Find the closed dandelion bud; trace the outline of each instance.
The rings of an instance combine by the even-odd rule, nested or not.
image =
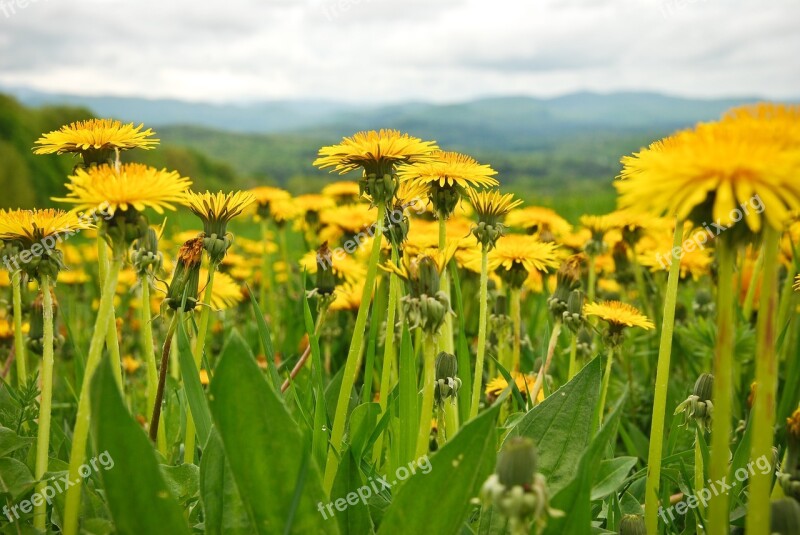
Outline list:
[[[500,483],[507,487],[520,486],[524,488],[532,486],[538,466],[537,455],[533,441],[529,438],[519,437],[513,437],[506,442],[498,455],[496,470]]]
[[[549,309],[555,318],[560,318],[567,310],[569,298],[572,292],[580,287],[581,268],[583,260],[586,256],[580,255],[572,255],[563,262],[556,273],[556,289],[548,300]]]
[[[125,210],[117,210],[112,218],[100,227],[100,234],[117,250],[127,249],[128,246],[145,235],[149,226],[145,215],[133,208]]]
[[[594,350],[593,345],[593,337],[591,332],[584,327],[582,327],[577,333],[576,349],[578,354],[585,358],[592,356]]]
[[[563,314],[563,321],[573,332],[577,332],[583,325],[584,320],[583,316],[584,296],[582,290],[574,290],[570,293],[567,309]]]
[[[167,295],[165,301],[173,310],[177,310],[181,305],[185,295],[186,301],[183,311],[192,311],[197,305],[199,289],[200,267],[202,259],[203,245],[203,235],[187,241],[181,246],[172,279],[167,291]]]
[[[461,385],[461,381],[457,375],[457,359],[455,355],[441,351],[436,358],[435,365],[435,400],[438,405],[442,405],[448,398],[454,403]]]
[[[461,196],[460,192],[456,188],[450,187],[440,187],[431,192],[429,196],[431,202],[438,217],[446,219],[453,213]]]
[[[800,503],[794,499],[785,498],[771,502],[771,520],[770,533],[773,535],[795,535],[800,533]]]
[[[691,395],[677,407],[674,414],[683,412],[685,417],[684,425],[688,425],[689,419],[694,419],[699,429],[710,431],[713,417],[713,406],[712,399],[714,378],[712,374],[704,373],[699,376],[695,383],[693,391]]]
[[[211,234],[212,235],[204,234],[203,240],[203,244],[206,251],[212,264],[219,264],[224,258],[227,251],[233,243],[232,234],[229,233],[225,235]]]
[[[692,306],[694,313],[699,317],[707,317],[715,311],[715,304],[711,293],[706,290],[701,289],[696,292]]]
[[[148,228],[143,237],[135,242],[132,257],[132,262],[136,270],[140,275],[148,272],[154,272],[160,269],[162,262],[162,256],[158,249],[158,238],[154,229]]]
[[[320,295],[330,295],[334,292],[336,285],[336,278],[330,265],[325,265],[318,262],[316,277],[316,293]],[[327,241],[320,246],[317,252],[317,258],[330,258],[331,254]]]
[[[619,535],[646,535],[647,532],[643,516],[637,515],[629,514],[622,517],[619,527]]]
[[[433,296],[439,291],[440,283],[440,273],[435,260],[427,256],[422,256],[417,263],[418,275],[417,283],[418,285],[418,294]]]
[[[502,269],[497,271],[497,273],[503,280],[506,283],[512,288],[518,289],[522,287],[529,274],[527,270],[519,263],[514,263],[511,269],[506,270]]]

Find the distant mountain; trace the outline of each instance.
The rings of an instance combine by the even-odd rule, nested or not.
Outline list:
[[[98,114],[155,126],[191,125],[244,133],[274,133],[297,132],[342,135],[361,129],[392,127],[422,133],[460,145],[467,144],[468,138],[481,137],[499,148],[531,147],[522,139],[558,137],[595,128],[633,131],[672,129],[716,117],[728,107],[757,99],[689,99],[658,94],[629,92],[604,94],[581,92],[553,98],[513,97],[486,98],[464,103],[442,105],[419,103],[379,106],[367,106],[321,101],[282,101],[241,104],[216,104],[120,97],[95,97],[45,93],[26,89],[0,88],[24,104],[32,106],[51,105],[79,106],[91,109]]]

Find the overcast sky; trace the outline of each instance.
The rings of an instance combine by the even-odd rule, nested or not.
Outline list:
[[[307,98],[371,103],[416,100],[447,102],[491,95],[554,95],[576,91],[650,90],[688,96],[756,96],[786,99],[800,98],[800,2],[796,0],[239,0],[210,1],[204,0],[0,0],[0,85],[33,88],[49,92],[177,98],[201,101],[241,101]]]

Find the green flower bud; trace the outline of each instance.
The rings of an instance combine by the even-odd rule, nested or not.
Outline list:
[[[532,440],[525,437],[513,437],[506,441],[498,455],[496,470],[500,483],[507,488],[519,486],[525,489],[530,488],[534,481],[534,477],[537,472],[538,464],[536,449]]]
[[[183,311],[191,311],[197,306],[199,289],[200,268],[204,243],[202,235],[184,243],[180,250],[172,280],[168,288],[165,303],[174,310],[181,307],[185,294],[186,300]]]
[[[233,236],[230,232],[224,235],[214,234],[207,234],[203,233],[203,244],[204,248],[209,255],[210,263],[214,265],[221,263],[224,258],[227,251],[233,243]]]
[[[418,295],[426,295],[430,296],[434,295],[439,291],[440,283],[440,274],[436,262],[433,258],[426,256],[422,256],[417,263],[418,275],[417,289]]]
[[[161,268],[163,257],[158,248],[158,237],[154,228],[148,228],[144,235],[135,242],[131,260],[138,274],[143,275],[149,272],[156,272]]]
[[[334,292],[336,285],[336,278],[333,272],[332,266],[328,263],[318,262],[317,264],[316,281],[316,294],[321,295],[330,295]],[[331,259],[331,253],[326,240],[317,251],[317,259]]]
[[[461,197],[461,193],[454,186],[436,187],[429,195],[430,200],[438,217],[445,219],[449,218],[454,211]]]
[[[436,358],[435,367],[435,398],[437,405],[441,405],[447,399],[455,401],[459,390],[461,386],[461,381],[457,376],[457,359],[455,355],[441,351]]]
[[[628,514],[622,517],[619,527],[619,535],[646,535],[647,532],[643,516],[638,515]]]
[[[771,502],[771,520],[770,533],[774,535],[795,535],[800,533],[800,503],[793,499],[785,498]]]
[[[573,290],[570,294],[567,306],[567,310],[563,312],[563,321],[573,332],[577,332],[583,325],[584,321],[583,311],[584,301],[584,296],[582,290]]]
[[[707,373],[703,373],[698,378],[694,386],[693,395],[697,396],[699,401],[704,402],[711,400],[713,391],[714,375]]]

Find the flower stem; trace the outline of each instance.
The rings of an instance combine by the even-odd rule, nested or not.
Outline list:
[[[694,449],[694,494],[696,495],[700,494],[704,487],[704,463],[700,443],[700,434],[704,432],[699,426],[696,426],[695,431],[696,435]],[[705,508],[702,502],[698,503],[699,517],[703,517],[705,513]]]
[[[147,395],[146,414],[152,414],[153,409],[155,402],[156,391],[158,382],[158,370],[155,355],[152,325],[152,318],[150,300],[150,289],[149,278],[147,275],[140,277],[142,306],[141,304],[141,340],[142,350],[147,369]]]
[[[385,209],[384,203],[378,203],[378,210],[376,226],[364,287],[345,366],[343,371],[342,380],[336,407],[330,444],[325,468],[324,483],[324,489],[326,493],[330,493],[338,467],[339,461],[338,453],[341,447],[344,433],[350,396],[360,363],[364,339],[365,328],[377,271],[377,266],[380,255]]]
[[[37,445],[35,467],[35,478],[40,481],[48,468],[49,447],[53,383],[54,352],[53,313],[53,304],[49,276],[42,275],[40,282],[43,299],[43,353],[41,383],[41,397],[38,424]],[[42,502],[39,506],[35,506],[33,519],[35,528],[44,531],[46,523],[47,502]],[[36,491],[41,493],[46,485],[46,481],[41,481],[37,484]]]
[[[161,422],[160,416],[161,416],[163,397],[168,370],[172,343],[177,324],[180,319],[180,313],[176,312],[171,321],[165,339],[162,350],[161,363],[153,411],[149,431],[150,439],[155,443],[159,435],[159,426]],[[162,453],[167,453],[163,450]]]
[[[109,351],[111,361],[111,365],[115,379],[121,392],[124,392],[119,343],[117,335],[115,312],[112,305],[111,314],[108,324],[104,328],[106,339],[106,345]],[[98,263],[98,273],[101,286],[103,286],[107,276],[109,263],[108,256],[108,247],[103,237],[98,234],[97,241]],[[116,292],[116,284],[114,290]]]
[[[63,535],[76,535],[78,531],[78,516],[80,507],[82,478],[80,477],[79,470],[85,458],[86,449],[91,415],[90,392],[91,380],[103,354],[103,345],[108,326],[113,317],[113,304],[119,272],[122,264],[122,253],[114,255],[107,272],[101,295],[99,307],[91,340],[83,377],[73,435],[69,465],[68,478],[74,483],[67,489],[63,523]]]
[[[595,267],[596,263],[595,255],[590,254],[588,260],[588,270],[587,293],[587,302],[592,303],[595,299],[596,275]]]
[[[768,226],[764,229],[763,260],[763,268],[757,325],[756,378],[757,387],[752,414],[753,433],[751,440],[750,461],[752,466],[758,464],[762,457],[771,460],[773,456],[773,441],[776,413],[776,401],[778,362],[776,349],[777,271],[779,265],[777,261],[780,232]],[[770,523],[770,497],[773,475],[771,471],[756,471],[749,478],[749,500],[745,531],[750,534],[768,534]]]
[[[424,333],[424,344],[422,354],[423,365],[422,398],[420,417],[419,432],[417,440],[416,455],[419,458],[427,454],[429,449],[431,426],[431,422],[433,414],[434,389],[435,375],[435,362],[437,351],[435,340],[431,334]]]
[[[645,521],[648,533],[657,533],[659,494],[665,420],[672,345],[674,329],[675,312],[677,301],[678,284],[680,276],[680,258],[673,255],[669,270],[662,320],[660,344],[657,364],[655,390],[652,415],[648,459],[648,468],[645,492]],[[673,240],[673,251],[680,250],[680,245],[683,234],[683,223],[676,218]]]
[[[608,389],[610,382],[610,377],[612,370],[615,350],[612,346],[608,351],[606,366],[601,385],[601,390],[597,414],[596,418],[595,429],[599,429],[602,424],[604,415]]]
[[[454,353],[453,322],[453,315],[447,314],[444,322],[441,328],[439,339],[439,349],[450,353]],[[443,255],[446,248],[446,220],[443,215],[439,215],[439,249]],[[447,266],[445,266],[442,272],[440,282],[440,287],[450,301],[451,296],[450,279],[448,272]]]
[[[510,373],[514,371],[519,371],[521,352],[521,299],[520,295],[521,291],[519,288],[510,288],[510,300],[509,309],[513,324],[513,340],[512,359],[507,369]]]
[[[27,377],[27,363],[26,350],[22,325],[21,283],[21,271],[18,270],[12,273],[13,310],[14,322],[14,346],[16,359],[17,383],[20,388],[24,387]]]
[[[538,395],[543,386],[544,379],[550,366],[561,330],[562,326],[562,321],[556,321],[548,345],[548,349],[545,361],[542,364],[537,375],[532,391],[530,393],[530,406],[535,406]]]
[[[473,419],[477,416],[482,386],[483,371],[486,346],[488,316],[488,251],[484,246],[481,251],[481,267],[479,297],[479,327],[477,353],[473,378],[473,388],[469,416],[469,420]]]
[[[198,328],[197,336],[193,350],[194,363],[198,371],[201,369],[202,357],[209,325],[213,290],[213,286],[217,264],[211,263],[209,266],[209,273],[207,285],[204,291],[203,302]],[[184,462],[187,464],[193,464],[195,451],[195,425],[191,411],[187,411],[186,420],[186,428],[184,454]]]
[[[570,350],[569,364],[568,373],[568,380],[570,380],[576,375],[578,366],[577,361],[577,333],[572,333],[571,339]]]
[[[728,476],[730,454],[730,442],[733,392],[734,388],[733,379],[734,301],[733,269],[735,261],[735,251],[722,239],[717,249],[718,259],[717,316],[717,340],[714,358],[714,381],[713,398],[714,414],[711,437],[712,441],[709,474],[712,481],[720,480]],[[709,503],[709,513],[708,534],[713,535],[726,535],[729,531],[729,495],[723,492],[712,497]]]
[[[395,358],[395,327],[397,306],[401,289],[398,277],[390,276],[389,287],[389,300],[387,314],[383,361],[380,384],[379,402],[382,414],[386,411],[392,374],[392,369]],[[383,443],[383,433],[381,433],[376,440],[374,451],[374,459],[377,464],[380,460]],[[399,260],[399,255],[397,250],[394,246],[392,249],[392,262],[396,264]]]
[[[752,270],[742,309],[742,313],[745,321],[749,322],[752,315],[756,288],[758,284],[758,277],[765,265],[765,247],[762,247],[759,252],[758,256]],[[769,269],[768,264],[766,269]]]
[[[262,243],[263,247],[262,254],[262,267],[260,291],[260,304],[262,312],[268,310],[270,315],[270,322],[273,332],[279,330],[277,327],[278,311],[275,290],[275,282],[272,259],[269,250],[270,244],[268,238],[269,234],[268,221],[262,218],[261,225]]]

